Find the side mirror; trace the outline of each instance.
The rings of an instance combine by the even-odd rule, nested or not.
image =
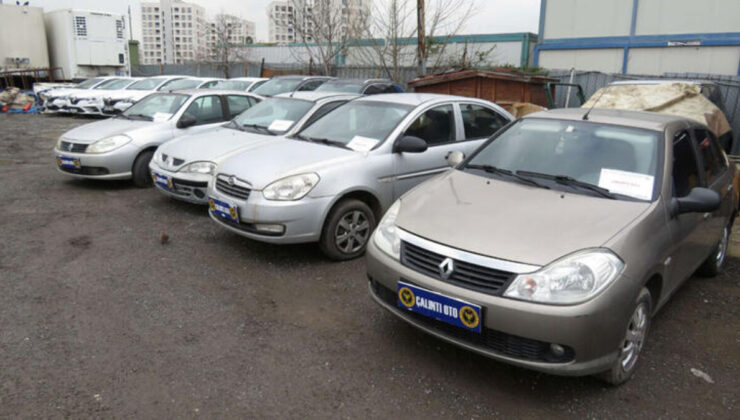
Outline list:
[[[398,153],[420,153],[424,152],[428,149],[428,145],[426,141],[418,137],[412,136],[404,136],[397,140],[393,148],[393,152]]]
[[[182,129],[190,127],[195,125],[197,122],[196,118],[190,114],[183,114],[179,120],[176,125],[177,128]]]
[[[450,167],[454,168],[464,161],[465,157],[464,153],[463,153],[459,151],[451,151],[447,156],[447,162]]]
[[[670,208],[670,212],[672,217],[687,213],[697,213],[712,212],[716,210],[720,207],[721,199],[720,195],[715,191],[710,189],[698,187],[692,189],[688,195],[684,197],[671,199]]]

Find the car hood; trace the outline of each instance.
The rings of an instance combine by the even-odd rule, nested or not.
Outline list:
[[[218,127],[211,130],[195,134],[179,137],[162,145],[159,149],[162,153],[184,161],[181,165],[174,166],[170,169],[178,169],[182,166],[197,161],[215,161],[222,156],[246,148],[253,148],[263,144],[283,140],[279,137],[244,132],[228,128]]]
[[[435,242],[474,253],[526,264],[545,265],[561,257],[583,249],[603,246],[607,241],[650,208],[651,203],[615,200],[551,190],[498,180],[454,170],[413,190],[402,198],[401,209],[395,223],[402,229]]]
[[[78,143],[91,143],[111,136],[120,134],[135,135],[135,131],[140,130],[152,130],[161,125],[167,125],[166,121],[157,123],[149,121],[129,120],[122,118],[111,118],[83,125],[66,132],[62,137]]]
[[[253,147],[239,151],[222,159],[217,168],[216,172],[235,176],[251,184],[254,189],[260,190],[271,183],[287,176],[312,172],[320,173],[322,169],[354,159],[362,160],[364,154],[347,149],[278,137]]]

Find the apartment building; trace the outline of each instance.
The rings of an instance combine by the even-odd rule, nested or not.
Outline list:
[[[181,1],[171,0],[161,0],[157,2],[141,2],[142,38],[140,60],[141,64],[180,64],[185,62],[203,60],[207,54],[207,26],[204,8],[198,5]]]
[[[231,44],[242,45],[255,43],[256,33],[255,23],[229,14],[217,14],[214,18],[207,23],[207,41],[206,45],[210,56],[215,55],[219,44],[226,42]]]
[[[333,27],[332,31],[337,40],[348,37],[359,37],[363,35],[361,28],[365,23],[369,21],[371,0],[276,0],[269,3],[267,13],[269,28],[268,32],[269,42],[282,44],[296,42],[309,42],[320,41],[321,35],[315,26]],[[331,8],[324,12],[322,8]]]

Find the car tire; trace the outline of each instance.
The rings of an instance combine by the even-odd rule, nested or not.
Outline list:
[[[626,329],[625,335],[620,346],[618,359],[610,369],[597,375],[602,380],[614,386],[620,385],[629,380],[635,372],[639,356],[646,340],[650,325],[652,310],[652,300],[650,292],[647,288],[642,288],[637,298]]]
[[[132,169],[132,181],[135,186],[142,188],[150,187],[152,185],[152,181],[149,164],[154,154],[154,151],[146,151],[139,154],[135,160]]]
[[[369,206],[360,200],[352,199],[344,199],[335,205],[329,214],[324,224],[319,244],[321,250],[329,258],[340,261],[353,259],[359,257],[365,252],[366,246],[376,225],[375,215]]]
[[[727,225],[723,230],[720,240],[710,255],[698,269],[696,273],[703,277],[714,277],[721,273],[724,267],[725,262],[727,258],[727,253],[729,246],[729,238],[731,231],[731,225]]]

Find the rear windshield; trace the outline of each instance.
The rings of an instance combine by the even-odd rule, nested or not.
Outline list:
[[[254,90],[254,93],[264,96],[273,96],[281,93],[292,92],[299,86],[303,79],[293,78],[276,78],[268,81],[258,88]]]
[[[159,88],[156,90],[163,91],[168,91],[189,89],[193,89],[198,87],[204,81],[197,79],[175,79],[177,80],[172,80],[165,83]]]
[[[147,78],[149,79],[144,79],[135,83],[131,85],[126,88],[128,90],[153,90],[162,82],[162,78]]]
[[[251,84],[251,82],[245,81],[232,81],[220,81],[211,87],[213,89],[229,90],[240,91],[246,91]]]
[[[132,82],[132,79],[112,79],[114,80],[107,81],[95,87],[94,89],[99,90],[97,89],[104,90],[113,90],[122,89]]]
[[[465,167],[493,167],[517,173],[526,172],[559,177],[570,177],[578,181],[602,187],[616,194],[644,200],[652,200],[655,182],[658,177],[660,132],[629,127],[578,121],[529,118],[515,123],[478,151]],[[544,182],[540,176],[532,176],[538,180]]]
[[[93,79],[88,79],[76,85],[75,88],[80,89],[89,89],[103,80],[102,78],[91,78]]]

